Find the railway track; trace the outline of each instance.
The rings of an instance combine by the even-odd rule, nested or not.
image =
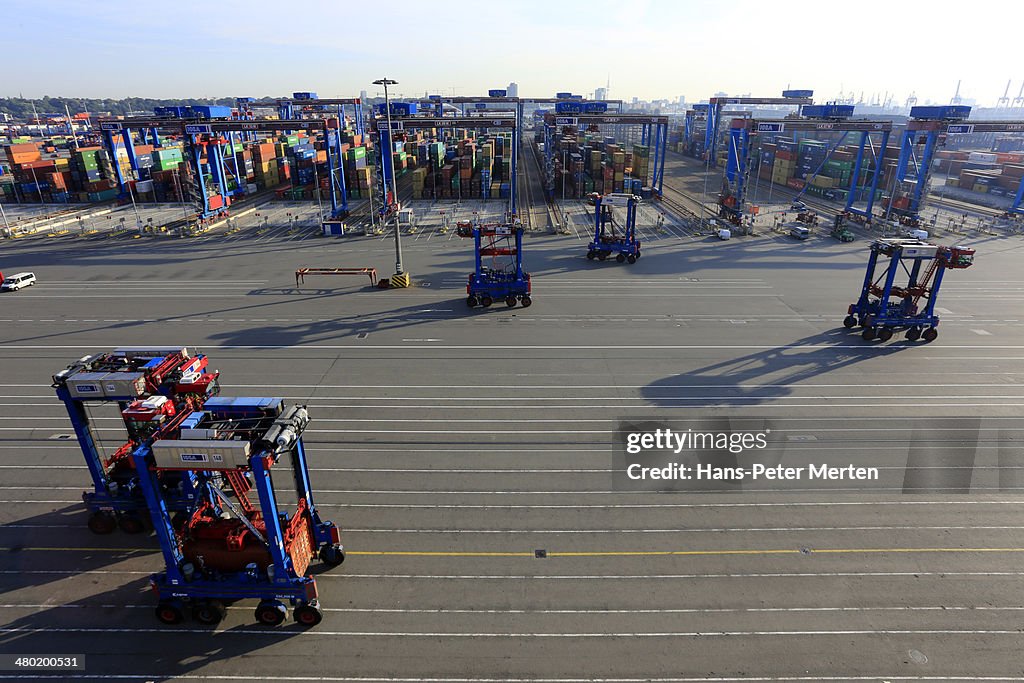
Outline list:
[[[543,189],[543,177],[538,150],[535,143],[528,143],[529,150],[526,161],[522,166],[527,179],[526,184],[531,210],[531,217],[536,212],[542,212],[542,216],[536,219],[533,224],[536,229],[543,229],[553,227],[557,221],[552,218],[552,206]],[[540,196],[539,202],[537,198],[538,192]]]

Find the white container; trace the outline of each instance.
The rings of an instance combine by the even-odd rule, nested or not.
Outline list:
[[[717,231],[717,235],[720,240],[727,240],[731,239],[732,233],[731,235],[731,230],[723,228]]]
[[[913,238],[921,240],[925,240],[929,238],[929,234],[926,230],[916,229],[910,231],[909,236]]]

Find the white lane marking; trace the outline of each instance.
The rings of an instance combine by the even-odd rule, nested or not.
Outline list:
[[[893,681],[932,683],[985,681],[994,683],[1012,681],[1021,681],[1020,677],[982,676],[896,676],[883,674],[875,676],[785,676],[701,677],[697,678],[671,677],[624,678],[603,676],[599,678],[481,678],[443,678],[419,676],[412,678],[373,676],[369,677],[302,675],[295,676],[283,675],[264,676],[260,675],[192,674],[171,675],[151,673],[121,674],[85,674],[63,673],[58,674],[0,674],[0,680],[98,680],[163,681],[186,680],[209,681],[257,681],[315,683],[743,683],[824,682],[864,682],[875,683]]]
[[[62,299],[93,298],[114,298],[118,299],[131,298],[145,298],[149,299],[162,298],[176,298],[180,296],[181,292],[176,292],[172,294],[167,294],[168,290],[154,290],[154,293],[148,294],[118,294],[114,295],[98,294],[66,295],[49,295],[18,294],[18,299],[31,298]],[[195,293],[188,293],[189,299],[202,298],[221,298],[244,297],[248,294],[227,294],[210,295]],[[157,296],[158,291],[168,296]],[[136,291],[134,287],[132,291]]]
[[[644,580],[786,578],[806,579],[811,578],[908,578],[935,577],[941,579],[953,576],[972,577],[997,577],[1018,578],[1024,576],[1024,571],[980,571],[974,572],[950,571],[863,572],[846,571],[842,572],[799,572],[743,573],[675,574],[647,574],[643,575],[603,574],[596,575],[560,574],[543,575],[535,574],[487,574],[465,575],[441,574],[400,574],[354,573],[339,574],[323,573],[316,576],[318,580],[336,579],[341,580],[365,579],[378,580],[515,580],[520,581],[555,580]],[[14,570],[0,570],[0,575],[37,575],[60,576],[101,575],[152,576],[152,570],[105,570],[83,569],[50,570],[18,569]]]
[[[688,504],[611,504],[540,505],[512,504],[488,505],[464,504],[346,503],[318,502],[316,506],[326,508],[371,508],[394,509],[463,509],[486,510],[539,509],[672,509],[695,507]],[[867,490],[874,493],[903,491],[902,487],[846,487],[827,488],[803,488],[787,489],[785,493],[841,493],[854,492],[861,493]],[[23,505],[38,504],[81,504],[81,498],[64,500],[35,499],[21,500],[6,500],[0,499],[0,503],[6,503]],[[989,492],[996,493],[1005,493],[1004,488],[996,487],[972,486],[971,491],[977,493]],[[962,487],[932,487],[930,491],[958,493],[962,491]],[[744,489],[748,493],[780,493],[779,489]],[[722,493],[730,492],[723,489],[715,492]]]
[[[972,501],[828,501],[720,503],[639,504],[620,507],[691,508],[751,508],[796,507],[875,506],[924,506],[928,505],[945,506],[967,506],[1000,505],[1020,506],[1020,500]],[[48,501],[14,501],[0,500],[0,503],[21,502],[81,503],[81,499],[74,500]],[[567,505],[559,507],[575,509],[581,507],[616,507],[614,506],[590,506]],[[514,507],[557,507],[559,506],[494,506],[499,508]],[[327,505],[340,508],[341,504],[316,503],[320,506]],[[449,506],[453,507],[473,507],[471,506]]]
[[[341,608],[321,607],[322,612],[380,614],[499,614],[503,615],[574,614],[602,615],[635,614],[795,613],[862,612],[926,612],[930,611],[1011,612],[1024,611],[1024,606],[996,606],[984,605],[952,606],[937,605],[933,606],[873,606],[859,607],[837,606],[803,607],[746,607],[724,608],[669,608],[647,609],[472,609],[450,608]],[[39,610],[62,609],[153,609],[152,604],[85,604],[81,603],[65,604],[42,603],[38,604],[0,604],[0,609],[34,609]],[[227,606],[227,610],[250,611],[249,606]]]
[[[564,385],[510,384],[448,385],[354,384],[234,384],[221,383],[221,389],[250,388],[266,388],[281,389],[298,388],[321,389],[442,389],[478,389],[491,391],[501,389],[524,389],[565,390]],[[800,383],[765,383],[759,384],[662,384],[657,389],[685,388],[692,389],[754,388],[865,388],[863,383],[846,384]],[[954,387],[960,390],[972,387],[997,387],[1012,388],[1019,385],[1001,383],[923,383],[901,384],[872,383],[873,388],[921,388]],[[645,385],[574,385],[574,389],[646,389]],[[14,384],[0,383],[0,387],[23,388],[49,388],[50,384]],[[7,398],[53,398],[52,394],[17,396],[0,396],[0,400]],[[1000,372],[991,374],[1008,375],[1024,374],[1024,372]],[[979,372],[957,373],[947,373],[943,375],[958,374],[977,376]],[[348,399],[352,396],[319,398]]]
[[[999,526],[977,525],[963,526],[941,525],[894,525],[890,526],[842,526],[806,527],[734,527],[655,529],[455,529],[364,528],[345,527],[345,533],[458,534],[655,534],[745,532],[756,533],[870,531],[913,530],[918,531],[940,531],[1023,530],[1024,526]],[[60,524],[23,524],[14,523],[0,525],[0,533],[8,529],[78,529],[82,526],[76,523]],[[318,491],[318,493],[338,493],[335,491]]]
[[[984,635],[988,636],[1001,635],[1021,636],[1020,629],[854,629],[832,630],[758,630],[736,631],[568,632],[482,632],[404,631],[333,631],[316,629],[312,630],[285,632],[290,637],[302,636],[307,637],[429,638],[570,638],[584,639],[605,638],[706,638],[729,637],[800,637],[866,635],[946,635],[961,636]],[[194,636],[196,632],[194,628],[143,628],[59,627],[31,628],[19,627],[0,627],[0,633],[21,634],[44,633],[135,633],[186,634]],[[275,629],[234,628],[219,631],[220,636],[233,635],[282,637],[283,633]]]
[[[457,351],[476,350],[488,351],[503,350],[527,351],[531,350],[578,351],[584,350],[615,351],[715,350],[765,350],[778,352],[806,350],[855,350],[867,353],[889,352],[890,347],[882,345],[846,344],[794,344],[772,345],[706,345],[702,344],[658,345],[615,344],[607,345],[501,345],[479,344],[413,347],[401,345],[313,344],[255,344],[245,345],[204,343],[202,348],[234,349],[243,350],[272,349],[279,352],[283,350],[407,350],[414,348],[436,350],[440,349]],[[21,350],[49,350],[86,349],[91,347],[83,344],[69,345],[25,345],[1,344],[0,349]],[[1024,345],[963,345],[936,346],[935,350],[1024,350]],[[180,318],[164,320],[168,322],[184,322]],[[973,361],[985,360],[974,356]],[[997,360],[1006,360],[1006,357],[1000,356]]]
[[[392,533],[417,534],[653,534],[745,532],[756,533],[804,532],[877,531],[910,530],[930,531],[965,530],[1022,530],[1024,526],[932,526],[895,525],[889,526],[804,527],[775,527],[755,528],[733,527],[706,528],[648,529],[423,529],[359,528],[345,527],[345,533]],[[67,528],[80,528],[78,524],[68,524]]]
[[[987,331],[988,330],[980,329],[973,329],[972,327],[971,332],[972,332],[980,336],[992,336],[992,333]]]
[[[204,278],[196,280],[186,280],[188,279],[163,281],[157,280],[98,280],[76,281],[58,281],[48,280],[46,284],[51,285],[69,285],[79,289],[84,286],[103,285],[119,285],[123,284],[142,285],[181,285],[194,284],[200,286],[207,286],[211,284],[219,285],[223,284],[250,285],[267,283],[267,280],[252,281],[242,280],[221,280]]]
[[[317,423],[397,423],[401,424],[416,423],[442,423],[446,424],[459,423],[473,424],[478,423],[493,424],[495,420],[484,418],[422,418],[418,417],[396,418],[337,418],[315,417]],[[530,424],[593,424],[618,423],[618,418],[504,418],[500,421],[507,424],[523,423]],[[66,416],[55,415],[51,416],[22,416],[8,417],[0,416],[0,420],[6,420],[22,422],[31,420],[68,421]],[[357,405],[339,405],[308,404],[314,408],[361,408],[377,410],[381,407],[373,404]],[[516,406],[517,410],[530,410],[547,411],[552,409],[565,410],[569,406],[549,405],[538,406]],[[656,400],[662,401],[707,400],[726,400],[726,397],[674,397]],[[454,406],[410,405],[408,398],[401,406],[405,409],[450,409]],[[1012,396],[965,396],[964,400],[973,399],[1024,398],[1024,395]],[[112,417],[94,417],[91,422],[123,422],[122,418]],[[805,400],[813,398],[838,399],[838,396],[808,396],[804,397],[788,397],[797,400]],[[891,432],[891,428],[863,428],[857,432],[880,431]],[[483,401],[497,401],[502,399],[474,398]],[[958,431],[958,428],[940,429],[934,431]],[[826,429],[821,431],[850,431],[847,429]],[[422,400],[446,400],[445,396]],[[794,431],[774,428],[772,432]],[[651,400],[643,397],[631,397],[635,400]],[[370,400],[376,397],[358,397],[364,400]],[[381,400],[395,400],[390,397],[382,397]],[[904,431],[914,428],[909,426],[899,430]],[[537,400],[568,400],[559,398]],[[647,406],[639,406],[635,409],[647,409]],[[911,398],[895,396],[891,399]],[[610,398],[598,398],[594,400],[610,400]],[[592,405],[586,407],[595,408],[600,407]],[[868,397],[851,397],[855,399]],[[958,397],[941,397],[948,399]]]

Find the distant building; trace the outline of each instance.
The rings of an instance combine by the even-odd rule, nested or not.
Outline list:
[[[507,88],[507,96],[515,98],[519,96],[518,91],[518,84],[514,82],[510,82]]]
[[[686,104],[686,100],[685,95],[680,95],[678,98],[678,104],[680,105],[684,105]]]
[[[603,100],[607,99],[607,93],[608,93],[607,89],[603,87],[598,87],[600,88],[596,88],[594,96],[596,100]]]
[[[632,99],[632,103],[633,105],[637,105],[639,101],[639,98],[635,96]]]
[[[365,102],[368,98],[367,91],[365,90],[361,90],[360,93],[360,100]]]

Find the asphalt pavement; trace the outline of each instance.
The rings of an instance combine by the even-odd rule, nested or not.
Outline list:
[[[404,242],[412,289],[380,291],[361,278],[293,279],[298,267],[376,267],[386,277],[395,264],[388,234],[338,239],[318,237],[314,225],[286,225],[276,213],[268,226],[255,220],[220,238],[30,237],[0,243],[0,270],[36,272],[38,285],[0,298],[0,653],[84,653],[87,671],[32,674],[50,680],[189,681],[822,681],[953,681],[1021,679],[1024,455],[1020,449],[1024,391],[1024,281],[1018,237],[979,237],[975,266],[948,274],[938,304],[943,320],[935,343],[865,342],[840,324],[863,279],[867,241],[842,244],[820,235],[802,243],[774,233],[722,242],[674,230],[647,230],[644,255],[635,265],[586,261],[587,233],[528,235],[524,262],[533,275],[533,307],[467,309],[464,279],[472,267],[472,244],[427,222]],[[318,504],[341,527],[349,559],[336,569],[315,568],[326,618],[316,629],[257,627],[250,603],[236,603],[220,627],[163,626],[154,618],[147,577],[162,563],[154,537],[89,534],[81,498],[89,476],[49,377],[81,355],[130,345],[183,345],[206,353],[222,375],[222,395],[277,396],[309,406],[313,420],[305,437]],[[779,428],[779,459],[877,466],[884,474],[875,484],[746,488],[731,492],[634,492],[613,477],[613,434],[620,420],[742,419],[769,420]],[[115,446],[123,431],[113,410],[96,414],[104,447]],[[960,448],[946,460],[927,455],[955,438]],[[31,680],[23,673],[0,670],[0,680]]]

